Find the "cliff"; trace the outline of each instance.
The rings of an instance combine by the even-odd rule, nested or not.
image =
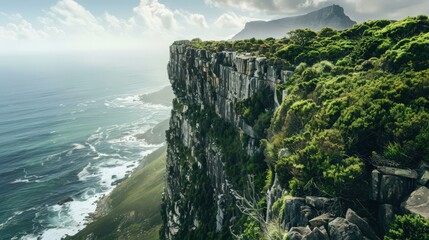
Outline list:
[[[307,30],[301,31],[286,41],[269,39],[264,41],[252,40],[228,42],[177,41],[170,48],[169,77],[175,94],[168,138],[166,181],[162,209],[163,226],[160,232],[161,239],[282,239],[286,236],[290,239],[379,239],[386,234],[388,239],[423,238],[429,236],[427,207],[429,203],[428,175],[429,107],[429,71],[428,56],[422,56],[422,49],[429,50],[428,32],[429,20],[425,15],[396,22],[374,21],[357,25],[344,31],[326,30],[316,33]],[[406,229],[422,229],[417,232]]]
[[[352,27],[356,22],[351,20],[344,12],[343,8],[337,5],[333,5],[304,15],[279,19],[270,21],[255,21],[247,23],[243,30],[232,38],[234,40],[240,40],[253,38],[260,39],[265,39],[270,37],[277,38],[284,38],[288,32],[295,29],[306,28],[314,30],[319,30],[325,27],[329,27],[340,30]]]
[[[164,198],[164,228],[161,236],[166,239],[183,239],[190,236],[195,239],[226,237],[231,238],[229,226],[238,221],[241,214],[235,206],[235,199],[231,192],[244,184],[241,175],[252,174],[263,176],[266,168],[259,146],[259,136],[243,117],[236,112],[236,106],[261,92],[268,92],[267,108],[273,107],[273,92],[281,74],[285,79],[289,73],[285,71],[279,71],[267,65],[264,58],[257,58],[249,56],[238,56],[232,52],[214,53],[193,48],[187,40],[174,43],[170,48],[170,61],[168,67],[169,76],[176,96],[170,124],[170,129],[167,134],[168,152],[166,186]]]

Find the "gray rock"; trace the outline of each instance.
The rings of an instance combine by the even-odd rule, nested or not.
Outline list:
[[[305,199],[306,204],[315,208],[318,210],[323,210],[328,208],[335,203],[336,199],[332,199],[321,197],[307,196]]]
[[[283,194],[284,190],[282,189],[278,180],[277,174],[275,174],[275,179],[273,184],[271,188],[267,190],[266,197],[267,205],[266,222],[267,224],[270,220],[272,216],[272,207],[275,202],[283,196]]]
[[[419,215],[427,219],[429,219],[429,189],[423,186],[413,192],[409,197],[401,206],[405,211]]]
[[[325,226],[327,227],[329,222],[333,220],[334,218],[334,216],[328,213],[324,213],[326,214],[323,214],[310,220],[309,221],[310,227],[312,228],[316,228],[321,226]]]
[[[411,179],[390,175],[383,175],[381,178],[380,189],[380,193],[379,200],[381,203],[396,204],[400,204],[412,190],[413,186]]]
[[[316,214],[315,210],[305,204],[305,199],[303,198],[291,198],[286,200],[286,205],[284,215],[283,224],[282,224],[285,229],[289,229],[292,227],[298,227],[307,226],[310,219],[315,218]]]
[[[329,234],[331,239],[334,240],[363,240],[364,238],[360,230],[355,224],[351,223],[345,219],[339,217],[334,220],[328,224],[329,228]]]
[[[308,227],[292,227],[288,233],[287,234],[287,239],[290,240],[299,240],[303,239],[303,237],[311,233],[311,229],[307,226]]]
[[[389,204],[384,204],[379,206],[378,214],[379,216],[379,221],[382,228],[384,232],[387,232],[389,226],[394,217],[395,213],[393,206]]]
[[[74,201],[72,197],[69,197],[65,198],[57,202],[58,205],[64,205],[66,203]]]
[[[360,217],[358,214],[351,209],[348,209],[346,215],[346,220],[358,226],[361,231],[363,235],[372,240],[380,240],[377,235],[365,220]]]
[[[379,171],[377,170],[373,170],[371,174],[372,178],[371,179],[371,190],[370,199],[376,201],[379,199],[380,191],[380,183],[381,175]]]
[[[429,162],[421,161],[419,165],[419,169],[429,171]]]
[[[320,227],[322,228],[314,228],[311,233],[310,233],[302,238],[302,240],[329,240],[329,237],[327,232],[324,227]]]
[[[424,186],[427,185],[428,181],[429,183],[429,171],[424,171],[424,172],[420,178],[418,182],[419,182],[419,184]]]
[[[408,178],[413,179],[417,179],[418,175],[418,173],[414,170],[406,169],[402,169],[390,167],[386,167],[380,166],[382,167],[377,167],[378,170],[384,174],[389,175],[393,175]]]

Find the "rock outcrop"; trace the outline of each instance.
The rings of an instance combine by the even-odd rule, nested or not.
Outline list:
[[[427,219],[429,219],[429,189],[423,186],[411,193],[411,194],[408,198],[402,205],[403,209],[407,212],[413,213],[421,216]]]

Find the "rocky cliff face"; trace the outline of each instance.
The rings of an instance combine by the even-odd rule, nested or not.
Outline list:
[[[264,89],[273,92],[277,83],[291,74],[286,71],[279,71],[266,65],[265,58],[257,58],[249,56],[238,56],[232,52],[213,53],[192,48],[187,41],[174,42],[170,49],[170,61],[168,67],[169,77],[177,98],[175,102],[170,123],[170,129],[167,134],[167,140],[169,144],[168,152],[166,186],[164,198],[164,227],[162,235],[166,239],[180,239],[189,234],[195,235],[202,231],[206,234],[227,236],[231,233],[228,226],[234,222],[240,214],[236,208],[231,191],[241,185],[239,174],[246,174],[246,164],[256,160],[259,165],[265,166],[259,148],[259,140],[251,126],[236,111],[237,103],[250,98],[258,92]]]

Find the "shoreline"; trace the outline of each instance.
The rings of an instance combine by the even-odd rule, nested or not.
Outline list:
[[[122,236],[144,236],[144,239],[158,239],[158,232],[161,222],[161,215],[160,213],[162,194],[164,187],[164,182],[166,151],[167,145],[163,144],[162,146],[146,156],[129,177],[117,186],[114,190],[98,199],[96,210],[87,218],[88,222],[85,227],[74,235],[65,237],[64,239],[73,240],[116,239],[118,233]],[[129,238],[132,239],[142,239],[140,238]],[[138,229],[138,233],[134,232]]]

